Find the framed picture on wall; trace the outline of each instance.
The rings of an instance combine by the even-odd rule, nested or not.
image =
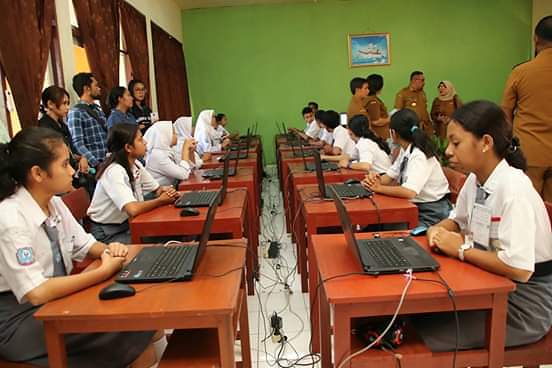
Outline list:
[[[391,65],[390,52],[390,37],[389,33],[366,33],[364,34],[348,34],[349,64],[351,68],[356,67]]]

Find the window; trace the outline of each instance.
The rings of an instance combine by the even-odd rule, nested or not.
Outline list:
[[[132,68],[130,63],[130,59],[127,51],[125,38],[123,32],[121,24],[119,25],[120,35],[120,39],[119,37],[121,48],[120,46],[119,61],[119,86],[127,86],[129,81],[132,79]]]

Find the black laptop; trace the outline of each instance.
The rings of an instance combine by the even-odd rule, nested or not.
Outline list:
[[[414,272],[434,271],[440,268],[436,260],[410,237],[401,237],[365,239],[360,240],[356,239],[351,222],[344,204],[334,189],[328,188],[331,198],[334,200],[348,247],[362,267],[364,272],[375,275],[382,274],[394,274],[403,273],[410,269]]]
[[[214,180],[222,179],[224,176],[224,164],[223,168],[219,168],[204,170],[202,174],[202,177],[207,179]],[[240,151],[237,151],[238,155],[236,160],[235,158],[234,166],[230,168],[230,162],[228,165],[227,176],[235,176],[237,172],[238,168],[239,160],[239,155]],[[223,161],[230,161],[230,153],[226,153],[223,157],[222,155]]]
[[[247,159],[248,157],[252,136],[251,135],[250,130],[248,127],[247,134],[247,139],[245,143],[245,145],[241,142],[237,144],[230,147],[231,152],[229,154],[229,159],[231,160],[242,159]]]
[[[143,248],[117,276],[116,281],[122,283],[145,283],[173,281],[187,281],[191,279],[206,249],[212,225],[218,205],[220,197],[224,189],[220,189],[210,204],[200,237],[199,244],[189,245],[161,246],[147,247]]]
[[[319,159],[322,171],[335,171],[339,169],[339,167],[336,163],[332,162],[328,162],[326,161],[322,162],[320,158],[320,155],[318,150],[315,149],[311,151],[314,158],[318,153],[318,159]],[[312,172],[316,171],[316,166],[315,162],[307,162],[304,155],[302,157],[305,171]],[[302,142],[300,145],[300,152],[302,153],[304,152]]]
[[[310,149],[305,150],[302,144],[301,138],[299,136],[298,139],[299,142],[298,146],[293,145],[291,146],[294,158],[303,157],[311,157],[313,153],[312,154],[312,149],[308,148]]]
[[[340,198],[367,198],[372,196],[374,194],[369,190],[365,189],[360,183],[342,184],[330,184],[326,185],[323,174],[322,164],[319,152],[314,152],[314,162],[318,185],[321,198],[330,198],[329,187],[334,188]]]
[[[230,149],[232,151],[236,151],[244,149],[248,146],[250,145],[249,139],[250,135],[250,130],[248,127],[247,132],[247,136],[246,134],[245,138],[240,137],[232,142]]]
[[[224,161],[224,166],[222,174],[222,186],[220,190],[220,197],[219,195],[219,191],[214,190],[212,191],[195,191],[183,193],[179,199],[175,201],[175,207],[179,208],[188,207],[203,207],[210,206],[212,202],[214,197],[219,197],[219,204],[222,204],[226,196],[228,183],[229,161],[226,157]],[[235,167],[234,170],[238,170]]]

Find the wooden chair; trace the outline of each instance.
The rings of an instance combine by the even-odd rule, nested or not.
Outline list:
[[[467,178],[465,174],[447,167],[442,167],[443,171],[448,181],[449,185],[449,189],[451,193],[451,202],[455,204],[459,193]]]
[[[87,211],[90,204],[90,198],[88,193],[85,188],[81,187],[81,188],[74,190],[63,195],[62,199],[77,221],[82,224],[85,230],[90,231],[90,223],[87,215]],[[74,262],[73,266],[72,274],[77,274],[81,272],[90,264],[92,260],[86,259],[81,262],[77,263]]]

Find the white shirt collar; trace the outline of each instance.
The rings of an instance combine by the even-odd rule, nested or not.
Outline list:
[[[15,198],[20,202],[24,212],[33,223],[37,226],[41,226],[48,218],[39,205],[29,192],[25,187],[21,186],[15,193]],[[56,214],[50,200],[49,206],[49,210],[51,215],[50,218],[55,218]]]
[[[510,166],[503,158],[494,169],[490,175],[482,186],[485,191],[490,194],[494,192],[498,185],[499,185],[500,179],[503,175],[503,173],[507,171]]]

